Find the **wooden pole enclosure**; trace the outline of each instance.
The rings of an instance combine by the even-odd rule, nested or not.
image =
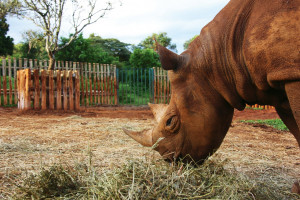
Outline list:
[[[31,109],[38,110],[61,110],[80,111],[80,79],[78,71],[45,70],[41,70],[37,69],[32,70],[30,68],[26,69],[17,71],[17,78],[18,108],[23,111]]]

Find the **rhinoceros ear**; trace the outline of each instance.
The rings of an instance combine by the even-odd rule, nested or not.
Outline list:
[[[175,70],[181,67],[185,62],[185,57],[181,55],[179,55],[171,51],[163,46],[161,46],[157,41],[156,43],[156,49],[159,55],[160,61],[163,69],[168,70]]]
[[[159,122],[162,118],[168,107],[168,105],[166,104],[154,104],[148,103],[149,106],[154,116],[156,121]]]

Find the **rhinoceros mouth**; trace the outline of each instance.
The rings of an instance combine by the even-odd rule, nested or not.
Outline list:
[[[162,156],[164,160],[172,162],[173,161],[177,160],[174,155],[177,153],[173,152],[169,152],[167,149],[165,152],[161,153],[161,157]]]

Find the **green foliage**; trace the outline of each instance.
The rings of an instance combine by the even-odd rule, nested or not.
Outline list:
[[[176,45],[171,43],[172,39],[169,37],[168,37],[166,32],[163,32],[158,34],[154,33],[150,36],[149,36],[138,45],[140,48],[147,49],[154,49],[156,48],[155,43],[153,39],[154,38],[156,39],[159,44],[172,50],[176,52],[177,52]]]
[[[195,38],[199,36],[197,35],[194,36],[194,37],[188,40],[184,43],[184,48],[185,50],[188,49],[189,44],[193,41],[194,41]]]
[[[57,51],[56,58],[58,60],[75,61],[80,62],[103,63],[110,64],[116,61],[118,61],[118,57],[115,57],[111,55],[102,48],[98,46],[93,45],[91,39],[84,39],[82,34],[80,34],[77,39],[76,39],[68,46],[58,52]],[[69,38],[61,38],[61,41],[60,46],[62,46],[69,42]],[[72,37],[71,34],[70,37]]]
[[[0,50],[0,54],[1,56],[12,55],[13,53],[13,49],[14,45],[13,42],[13,38],[6,36],[9,29],[9,25],[6,23],[6,19],[5,16],[1,18],[0,19]]]
[[[40,60],[49,58],[45,47],[45,39],[43,33],[30,30],[27,31],[23,33],[23,37],[25,40],[25,41],[22,46],[22,57],[30,59],[38,59]]]
[[[129,49],[133,46],[132,45],[121,42],[117,39],[112,38],[104,39],[99,36],[95,36],[94,34],[91,34],[88,39],[89,39],[91,43],[91,47],[100,48],[107,52],[109,56],[112,56],[118,58],[119,61],[122,62],[128,62],[130,57],[131,52],[130,51]]]
[[[135,49],[133,53],[132,53],[130,57],[130,61],[131,67],[138,68],[148,68],[160,66],[159,57],[159,55],[152,49]]]
[[[249,120],[241,121],[247,123],[260,124],[267,125],[279,130],[288,131],[288,129],[285,124],[284,124],[282,120],[278,119],[270,119],[266,120]]]
[[[1,0],[0,3],[0,18],[6,17],[7,13],[16,12],[18,10],[19,10],[20,5],[20,1],[18,0]]]

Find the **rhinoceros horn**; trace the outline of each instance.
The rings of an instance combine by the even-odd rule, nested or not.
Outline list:
[[[123,131],[129,136],[139,143],[143,145],[143,146],[150,147],[153,145],[152,138],[152,130],[146,130],[139,132],[127,130],[128,129],[123,128]]]
[[[153,131],[151,130],[146,130],[139,132],[127,130],[128,129],[123,128],[123,131],[129,136],[144,146],[150,147],[153,146]],[[166,111],[168,107],[168,105],[166,104],[150,104],[150,103],[148,104],[157,122],[159,122],[163,116]]]
[[[157,122],[159,122],[163,116],[166,111],[168,107],[168,105],[166,104],[154,104],[148,103],[149,106]]]
[[[180,55],[177,54],[171,51],[163,46],[161,46],[157,41],[156,44],[156,48],[159,55],[160,61],[163,69],[168,70],[175,70],[181,67],[184,63],[186,59],[184,56]]]

